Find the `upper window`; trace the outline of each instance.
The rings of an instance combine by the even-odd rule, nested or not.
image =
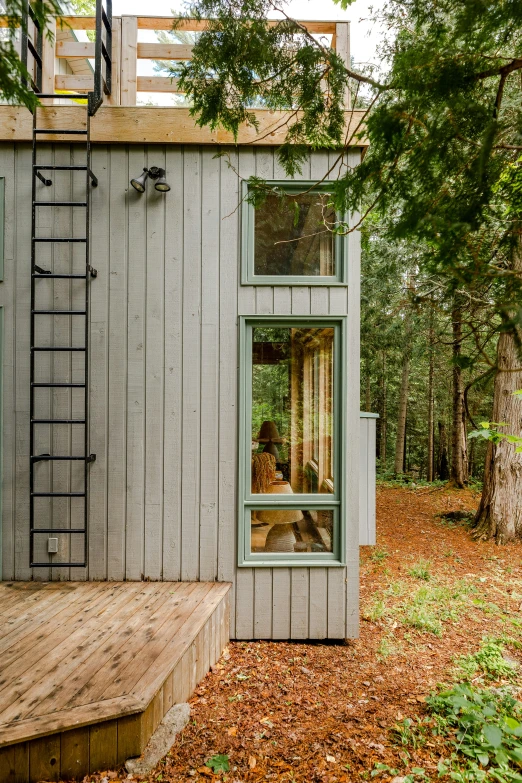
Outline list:
[[[309,283],[314,284],[344,284],[346,275],[346,237],[335,231],[341,220],[332,207],[329,188],[326,184],[273,182],[278,191],[267,196],[263,203],[256,207],[246,201],[247,189],[244,193],[243,212],[243,269],[242,282],[246,284],[285,285]]]

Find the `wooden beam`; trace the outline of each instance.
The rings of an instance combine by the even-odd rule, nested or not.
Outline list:
[[[94,88],[94,75],[61,74],[57,74],[55,77],[55,90],[60,91],[69,91],[73,92],[92,91]]]
[[[350,68],[350,22],[343,22],[341,23],[337,23],[335,36],[336,40],[336,50],[343,61],[347,68]],[[346,85],[344,92],[344,107],[349,110],[351,101],[348,85]]]
[[[138,16],[138,29],[155,30],[171,30],[177,18],[170,16],[161,17],[155,16]],[[58,19],[58,24],[64,28],[91,30],[95,30],[95,16],[64,16]],[[336,20],[324,20],[318,21],[308,20],[301,21],[311,33],[331,35],[335,34]],[[176,26],[176,30],[180,30],[196,32],[208,29],[208,20],[181,19]],[[4,17],[0,17],[0,27],[8,26]],[[276,20],[270,20],[269,25],[274,26],[279,22]]]
[[[120,84],[120,102],[122,106],[136,106],[137,72],[137,17],[122,17],[121,42],[121,61]]]
[[[191,59],[193,46],[192,45],[174,44],[150,43],[137,43],[137,55],[138,59],[173,60],[179,61]]]
[[[167,144],[236,144],[232,134],[221,129],[212,131],[207,127],[197,127],[189,109],[173,107],[102,106],[91,120],[91,139],[93,143]],[[243,126],[239,132],[237,141],[239,145],[261,145],[270,146],[279,145],[284,141],[286,133],[286,122],[290,117],[285,113],[266,110],[256,110],[255,114],[259,123],[259,131],[252,127]],[[0,141],[30,141],[32,137],[32,115],[23,107],[0,105]],[[44,107],[39,112],[40,127],[77,128],[85,119],[85,108],[78,106],[62,106]],[[363,115],[361,111],[345,112],[348,133],[356,129]],[[43,136],[41,140],[71,142],[71,136]],[[364,147],[368,144],[363,139],[353,146]]]
[[[94,42],[64,41],[56,41],[56,57],[69,59],[82,58],[93,59],[95,55],[95,46]]]
[[[169,77],[155,76],[153,77],[137,76],[137,90],[143,92],[157,92],[178,93],[183,92],[178,89],[178,80]]]

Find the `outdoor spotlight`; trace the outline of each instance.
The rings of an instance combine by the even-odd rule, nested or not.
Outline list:
[[[167,182],[165,176],[166,173],[164,169],[157,167],[148,168],[144,168],[142,174],[137,178],[131,179],[131,184],[138,192],[142,193],[146,190],[145,185],[147,178],[155,179],[155,189],[161,192],[167,192],[171,190],[170,186]]]
[[[143,193],[145,190],[145,184],[147,179],[149,175],[149,170],[145,167],[142,174],[137,178],[131,179],[130,183],[139,193]]]

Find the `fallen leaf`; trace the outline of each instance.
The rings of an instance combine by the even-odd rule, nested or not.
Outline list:
[[[254,756],[250,756],[249,759],[249,767],[250,769],[254,769],[256,766],[257,761],[255,757]]]
[[[231,736],[237,736],[238,728],[235,726],[228,728],[228,735]]]
[[[328,755],[326,757],[326,761],[330,763],[336,763],[336,759],[334,756]]]

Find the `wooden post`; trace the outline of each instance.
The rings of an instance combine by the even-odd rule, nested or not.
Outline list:
[[[349,69],[350,66],[350,33],[349,22],[338,22],[336,24],[335,43],[337,52]],[[345,89],[344,104],[346,109],[350,109],[351,105],[350,94],[348,86]]]
[[[53,17],[48,20],[47,25],[43,32],[42,47],[42,93],[55,93],[55,68],[56,24],[56,18]],[[42,99],[43,105],[50,105],[54,104],[54,99]],[[50,40],[48,36],[51,36]]]
[[[121,106],[135,106],[137,98],[137,36],[138,32],[137,17],[127,16],[123,16],[121,22],[122,26],[121,33],[121,82],[120,86],[121,102]]]
[[[122,20],[118,17],[113,17],[112,24],[112,78],[111,95],[107,100],[107,104],[113,106],[121,105],[121,75],[122,61],[121,57],[122,39]]]

